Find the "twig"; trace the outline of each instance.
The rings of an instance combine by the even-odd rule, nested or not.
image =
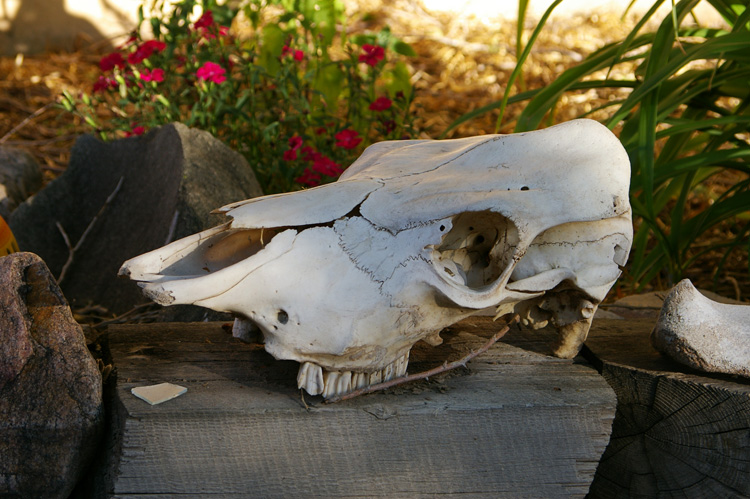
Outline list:
[[[138,305],[114,318],[102,321],[90,327],[97,329],[110,325],[115,324],[119,324],[124,322],[132,316],[137,315],[142,309],[156,306],[156,304],[152,302],[149,302]]]
[[[446,361],[442,365],[426,371],[393,379],[388,381],[368,386],[358,389],[343,395],[324,400],[326,404],[335,403],[373,392],[383,390],[406,383],[418,380],[426,379],[432,376],[466,365],[467,362],[486,351],[509,331],[510,326],[519,319],[518,314],[508,321],[506,325],[486,342],[482,347],[475,351],[471,351],[467,355],[460,359],[449,363]]]
[[[62,135],[49,138],[29,140],[19,140],[7,141],[1,142],[8,146],[41,146],[61,142],[69,141],[77,138],[80,135]],[[10,136],[10,132],[3,137],[6,138]]]
[[[176,209],[174,214],[169,227],[168,234],[166,240],[164,244],[165,245],[169,244],[173,240],[180,212]]]
[[[90,232],[100,216],[101,216],[105,209],[112,201],[120,189],[125,177],[121,177],[115,189],[107,198],[105,202],[86,228],[75,246],[72,246],[69,238],[60,223],[56,221],[56,225],[61,233],[69,252],[68,258],[62,268],[58,281],[58,285],[63,281],[71,264],[73,263],[75,252],[79,250],[85,239]]]
[[[0,139],[0,145],[2,145],[6,140],[31,121],[35,118],[42,114],[56,103],[51,102],[38,109],[20,123],[14,127],[2,137]]]

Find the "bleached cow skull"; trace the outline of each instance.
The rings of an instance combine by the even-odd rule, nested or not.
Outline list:
[[[304,191],[261,197],[221,207],[231,221],[125,262],[119,273],[138,281],[147,296],[163,305],[190,304],[235,313],[241,324],[257,324],[264,336],[266,350],[277,358],[301,362],[298,384],[307,391],[328,397],[405,374],[410,348],[419,340],[440,344],[439,330],[486,307],[497,307],[498,316],[514,312],[537,327],[551,322],[560,333],[556,356],[574,357],[586,337],[595,310],[617,278],[630,250],[632,230],[628,192],[630,171],[628,158],[617,138],[607,128],[591,120],[577,120],[539,131],[510,135],[490,135],[444,141],[422,140],[380,142],[368,148],[337,182]]]

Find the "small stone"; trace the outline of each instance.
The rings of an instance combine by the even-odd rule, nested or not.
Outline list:
[[[156,405],[173,399],[187,392],[187,388],[170,383],[161,383],[161,384],[131,388],[131,393],[138,398],[147,402],[152,405]]]
[[[82,329],[74,320],[63,294],[43,261],[32,253],[15,253],[0,258],[0,497],[67,498],[84,472],[97,446],[103,427],[102,382],[99,370],[86,345]]]
[[[750,378],[750,306],[720,303],[709,299],[696,289],[689,280],[685,279],[677,284],[666,297],[651,337],[652,343],[656,349],[683,364],[702,371],[742,375]]]

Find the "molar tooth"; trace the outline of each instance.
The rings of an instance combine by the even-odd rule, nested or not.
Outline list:
[[[360,373],[354,372],[356,373],[352,373],[352,378],[351,385],[353,390],[359,389],[369,385],[370,374],[366,373]]]
[[[340,373],[336,371],[324,371],[323,375],[324,383],[324,389],[322,394],[324,398],[329,398],[336,395],[336,386],[338,378]]]
[[[368,384],[371,385],[377,384],[382,382],[383,378],[383,370],[379,370],[369,374],[369,380]]]
[[[311,395],[317,395],[323,392],[325,386],[322,368],[316,364],[309,362],[305,362],[300,367],[297,380],[298,382],[298,388],[304,389]]]
[[[394,376],[395,372],[395,365],[394,367],[395,362],[386,366],[383,370],[383,382],[391,380]]]
[[[407,370],[408,362],[409,352],[406,353],[396,361],[396,365],[395,374],[396,377],[401,377],[405,375]]]
[[[339,373],[338,379],[336,383],[336,391],[335,395],[339,396],[348,393],[352,391],[352,371],[344,371]]]

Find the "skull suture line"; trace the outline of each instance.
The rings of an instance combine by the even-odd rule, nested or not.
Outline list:
[[[264,336],[266,350],[276,358],[300,361],[298,385],[310,393],[329,397],[405,374],[410,347],[419,340],[440,344],[439,330],[484,308],[497,306],[497,315],[519,312],[525,322],[541,327],[550,322],[560,331],[554,354],[564,357],[575,356],[586,337],[596,308],[620,274],[631,246],[632,227],[628,193],[630,169],[628,158],[617,138],[603,126],[591,120],[577,120],[539,131],[510,135],[490,135],[443,141],[420,140],[380,142],[370,147],[335,183],[303,191],[251,199],[220,208],[233,220],[127,261],[119,272],[139,282],[147,296],[161,304],[192,304],[236,314],[240,325],[257,324]]]

